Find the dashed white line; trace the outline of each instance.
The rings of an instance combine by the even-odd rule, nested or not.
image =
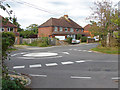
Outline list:
[[[71,50],[73,49],[68,49]]]
[[[50,64],[46,64],[46,66],[55,66],[59,64],[56,63],[48,63]]]
[[[64,65],[67,64],[73,64],[74,62],[69,61],[67,62],[60,62]]]
[[[47,75],[40,75],[32,74],[28,74],[31,76],[43,77],[47,77]]]
[[[89,51],[87,52],[91,52],[93,51]]]
[[[91,79],[91,77],[82,77],[76,76],[72,76],[69,78],[78,79]]]
[[[82,63],[87,61],[81,60],[79,61],[74,61],[77,63]]]
[[[120,77],[114,77],[110,79],[116,80],[120,79]]]
[[[84,50],[82,51],[86,51],[88,50]]]
[[[14,66],[13,68],[15,69],[20,68],[25,68],[25,66]]]
[[[77,51],[81,51],[83,50],[79,50]]]
[[[37,67],[42,67],[42,65],[40,64],[36,64],[34,65],[29,65],[30,68]]]
[[[68,55],[70,54],[67,52],[61,52]]]
[[[73,49],[76,50],[78,49]]]

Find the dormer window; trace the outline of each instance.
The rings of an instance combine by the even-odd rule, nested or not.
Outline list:
[[[73,32],[73,28],[70,28],[70,32]]]
[[[59,31],[62,32],[63,30],[63,28],[61,26]]]
[[[58,27],[54,27],[54,30],[55,32],[58,31]]]
[[[68,32],[68,28],[65,28],[65,32]]]
[[[79,32],[79,29],[76,29],[77,32]]]

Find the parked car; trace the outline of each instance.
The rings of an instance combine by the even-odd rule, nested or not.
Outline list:
[[[72,44],[76,44],[80,43],[80,40],[72,39]]]

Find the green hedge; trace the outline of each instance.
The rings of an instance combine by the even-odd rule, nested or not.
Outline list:
[[[87,42],[87,37],[83,36],[85,37],[81,37],[81,42]]]
[[[11,32],[3,32],[2,35],[2,58],[4,58],[5,59],[7,55],[6,52],[12,45],[13,47],[13,45],[15,41],[15,34]]]

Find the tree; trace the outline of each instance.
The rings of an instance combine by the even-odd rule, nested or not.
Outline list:
[[[26,30],[30,31],[34,31],[36,35],[38,32],[38,24],[32,24],[30,25],[27,27],[26,26]]]
[[[105,0],[101,2],[98,1],[94,3],[95,7],[90,9],[94,10],[93,11],[92,15],[88,18],[93,20],[97,22],[92,23],[94,22],[91,23],[93,24],[91,28],[91,31],[93,28],[93,33],[97,34],[101,36],[102,40],[106,40],[106,46],[110,46],[110,38],[112,35],[114,30],[116,30],[116,26],[112,21],[113,17],[114,19],[114,15],[115,11],[113,7],[112,9],[112,3],[110,2],[108,2]]]

